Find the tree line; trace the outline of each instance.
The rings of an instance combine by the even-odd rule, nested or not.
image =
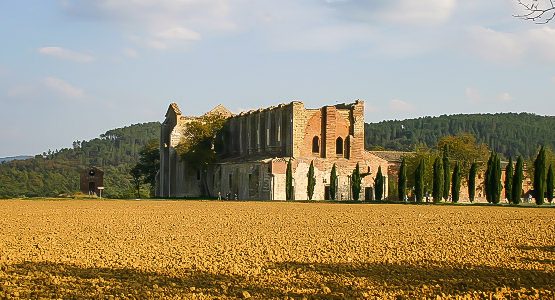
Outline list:
[[[471,114],[443,115],[436,117],[425,117],[414,119],[384,121],[377,123],[365,123],[365,148],[371,150],[385,150],[414,151],[417,146],[435,147],[440,139],[445,136],[454,136],[460,133],[469,133],[476,137],[477,142],[485,144],[492,150],[507,158],[521,156],[525,159],[530,159],[538,152],[537,145],[545,145],[555,149],[555,122],[555,116],[540,116],[528,113],[499,113],[495,114]]]

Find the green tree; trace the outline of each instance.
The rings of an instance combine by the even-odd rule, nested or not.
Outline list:
[[[546,159],[545,150],[543,146],[542,146],[534,162],[534,184],[533,182],[534,190],[534,195],[537,205],[542,205],[544,202],[544,196],[546,188]]]
[[[455,165],[452,176],[452,190],[451,192],[452,196],[452,200],[455,204],[459,201],[461,182],[461,166],[460,162],[456,162]]]
[[[509,203],[512,203],[512,177],[514,172],[513,168],[513,164],[512,157],[509,157],[509,162],[505,169],[505,178],[504,182],[505,192],[505,197]]]
[[[490,178],[491,202],[497,205],[500,201],[501,197],[502,184],[501,186],[501,168],[500,159],[496,152],[494,155],[492,159],[492,168]]]
[[[406,156],[407,162],[407,174],[414,174],[419,164],[424,160],[424,170],[423,181],[431,183],[433,182],[433,164],[435,160],[438,156],[438,152],[434,149],[429,148],[424,145],[418,145],[413,153]],[[414,186],[415,184],[413,175],[407,178],[407,186]]]
[[[187,124],[183,133],[183,137],[180,142],[176,147],[176,150],[186,165],[200,172],[202,188],[201,193],[204,195],[211,196],[206,177],[208,166],[216,161],[217,157],[216,152],[216,137],[220,132],[224,125],[226,119],[219,115],[206,115],[198,119],[194,120]]]
[[[159,169],[160,162],[159,159],[160,157],[158,141],[152,139],[144,148],[139,151],[139,162],[135,165],[131,171],[131,175],[134,177],[139,177],[143,179],[143,183],[150,185],[150,195],[154,197],[154,193],[156,182],[156,175]],[[135,186],[139,192],[140,187]]]
[[[491,180],[492,174],[492,162],[494,157],[493,155],[493,151],[492,151],[488,160],[484,178],[484,183],[486,198],[488,203],[492,203],[492,189],[491,185],[492,179]]]
[[[337,198],[336,196],[337,192],[336,190],[337,186],[337,182],[338,178],[337,174],[336,165],[334,162],[331,172],[330,177],[330,196],[331,200],[336,200]]]
[[[488,146],[484,143],[480,143],[477,141],[475,136],[469,133],[459,133],[455,135],[449,135],[441,137],[438,141],[438,150],[445,149],[447,146],[448,157],[451,162],[459,162],[461,174],[468,174],[472,162],[477,161],[485,161],[489,154]]]
[[[360,171],[359,163],[357,163],[357,164],[354,170],[353,170],[351,179],[352,181],[352,194],[353,200],[358,201],[359,199],[361,189],[362,177]]]
[[[448,155],[449,150],[447,145],[446,144],[443,148],[442,158],[443,170],[443,177],[444,175],[443,182],[443,197],[446,201],[449,197],[450,183],[450,163]]]
[[[406,165],[406,161],[404,157],[403,157],[401,162],[398,179],[398,196],[400,201],[405,201],[406,195],[407,178]]]
[[[478,169],[478,164],[475,162],[473,162],[469,171],[468,185],[468,189],[469,197],[470,202],[473,202],[475,198],[476,184],[476,176]]]
[[[422,202],[424,191],[424,160],[421,160],[421,161],[417,168],[415,172],[415,192],[416,202]]]
[[[130,173],[132,176],[133,180],[133,184],[136,190],[136,197],[139,198],[140,198],[140,189],[142,181],[142,175],[140,169],[136,166],[135,166],[131,169]]]
[[[286,175],[286,200],[293,200],[293,184],[292,167],[291,160],[290,158],[287,164]]]
[[[384,178],[382,174],[381,167],[380,165],[378,168],[378,169],[374,182],[376,198],[378,201],[382,200],[384,188]]]
[[[307,193],[309,200],[312,200],[316,183],[316,179],[315,177],[313,161],[311,161],[311,162],[307,176],[308,177],[307,192]]]
[[[441,201],[442,197],[443,189],[443,169],[442,162],[440,157],[436,157],[433,167],[433,188],[432,193],[433,201],[437,203]]]
[[[512,198],[512,203],[517,204],[519,204],[521,199],[522,191],[522,184],[524,176],[523,171],[523,160],[521,156],[519,156],[516,163],[515,170],[514,174],[512,178],[513,179],[512,188],[512,193],[511,200]]]
[[[547,198],[550,204],[552,203],[554,196],[554,180],[553,165],[550,164],[548,169],[547,176],[546,189],[547,187]]]

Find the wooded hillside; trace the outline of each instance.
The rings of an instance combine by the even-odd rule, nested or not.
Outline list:
[[[159,139],[160,129],[160,122],[149,122],[111,130],[90,141],[73,141],[73,148],[66,148],[52,152],[50,150],[31,159],[6,162],[0,164],[0,197],[10,197],[57,196],[61,194],[71,194],[79,190],[79,171],[92,165],[99,167],[105,171],[105,196],[113,198],[135,197],[135,194],[129,170],[138,162],[139,152],[150,140]]]
[[[474,114],[444,115],[437,117],[426,117],[414,119],[387,121],[376,123],[365,124],[365,145],[367,149],[382,149],[408,151],[413,151],[416,144],[424,144],[429,147],[434,147],[441,136],[454,135],[463,132],[471,133],[476,137],[478,142],[488,144],[490,149],[497,151],[507,157],[521,155],[526,158],[537,155],[538,145],[545,145],[555,149],[555,116],[542,116],[526,113],[498,113],[496,114]]]

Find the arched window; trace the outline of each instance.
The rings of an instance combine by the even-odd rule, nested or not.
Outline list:
[[[312,141],[312,152],[314,153],[318,153],[320,152],[319,145],[319,138],[318,136],[314,136],[313,140]]]
[[[338,137],[336,141],[336,154],[341,155],[343,154],[343,139],[340,137]]]

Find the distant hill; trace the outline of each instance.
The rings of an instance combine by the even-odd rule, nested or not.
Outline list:
[[[15,156],[11,157],[8,157],[0,158],[0,163],[7,162],[15,160],[23,160],[28,159],[33,157],[31,156]]]
[[[23,160],[14,160],[0,164],[0,197],[18,197],[55,196],[66,193],[73,193],[79,190],[79,174],[81,170],[90,166],[97,166],[105,171],[105,190],[103,194],[109,197],[116,198],[135,197],[129,170],[137,162],[140,150],[151,140],[158,140],[160,132],[160,122],[151,122],[149,123],[137,124],[107,131],[98,138],[87,141],[75,141],[72,148],[66,148],[37,155],[31,159]]]
[[[555,116],[543,116],[527,113],[499,113],[495,114],[471,114],[443,115],[436,117],[426,117],[414,119],[387,121],[376,123],[365,124],[365,148],[370,149],[384,148],[390,150],[412,151],[415,145],[421,143],[433,148],[441,136],[453,135],[463,132],[467,132],[475,135],[478,141],[488,144],[490,148],[508,157],[520,155],[526,158],[535,156],[540,144],[549,146],[555,150]]]

